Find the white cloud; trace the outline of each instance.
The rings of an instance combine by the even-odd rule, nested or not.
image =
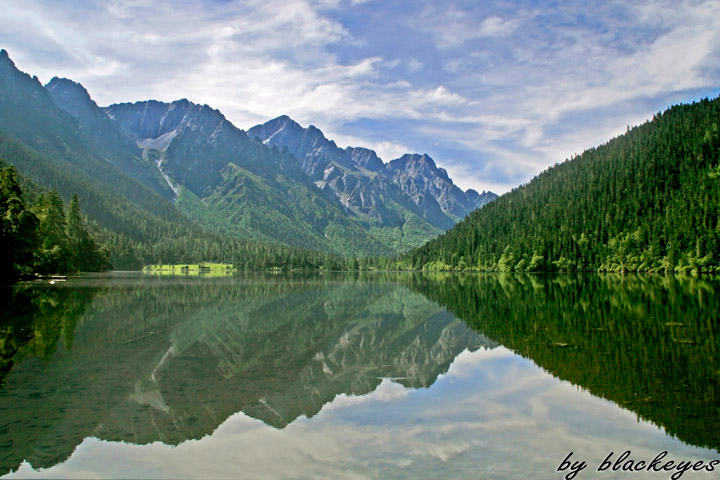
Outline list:
[[[424,10],[418,17],[413,20],[413,25],[417,28],[426,31],[435,37],[437,46],[442,49],[450,49],[458,47],[471,40],[489,37],[505,37],[511,34],[518,25],[518,21],[505,19],[498,16],[489,16],[480,21],[473,15],[466,11],[444,4],[440,7],[434,5]]]
[[[424,66],[423,62],[415,58],[413,58],[408,61],[408,66],[407,68],[410,73],[416,72],[421,70]]]
[[[510,21],[504,21],[502,18],[493,16],[485,19],[480,25],[477,35],[481,37],[484,36],[506,36],[512,33],[516,26],[514,22]]]
[[[463,98],[461,95],[451,92],[446,88],[441,85],[436,88],[431,90],[415,90],[410,92],[411,97],[419,101],[420,104],[430,104],[444,106],[464,105],[468,103],[467,99]]]
[[[648,117],[676,98],[684,99],[687,92],[718,89],[720,65],[720,18],[714,1],[610,3],[589,7],[497,8],[491,4],[464,9],[451,4],[402,7],[406,14],[373,19],[384,32],[399,30],[398,41],[389,44],[351,28],[353,23],[372,24],[364,19],[344,21],[353,12],[387,14],[380,7],[371,9],[351,8],[355,2],[300,0],[253,0],[210,4],[192,0],[179,7],[148,1],[115,0],[90,6],[41,0],[4,4],[0,27],[0,41],[20,68],[47,81],[56,74],[82,82],[99,104],[154,98],[167,101],[185,97],[217,108],[242,129],[285,113],[304,124],[315,124],[339,143],[374,148],[385,161],[400,155],[406,146],[422,152],[437,147],[433,157],[464,187],[505,190],[574,153],[606,141],[609,137]],[[374,121],[391,122],[398,126],[389,132],[380,127],[366,138],[351,137],[349,123],[362,120],[366,129]],[[594,18],[593,25],[583,20],[583,16]]]

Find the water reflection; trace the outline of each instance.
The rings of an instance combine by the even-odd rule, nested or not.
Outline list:
[[[0,388],[4,385],[6,377],[15,363],[29,356],[48,360],[54,352],[58,343],[61,339],[69,349],[72,345],[76,326],[86,309],[101,289],[97,288],[55,288],[48,284],[26,285],[0,288],[0,304],[3,310],[0,319]]]
[[[28,358],[21,350],[3,349],[8,363],[16,363],[0,395],[2,471],[16,469],[24,459],[37,468],[46,468],[65,460],[85,437],[145,444],[157,441],[173,445],[211,433],[231,415],[239,411],[280,429],[300,416],[311,417],[338,394],[359,395],[374,391],[385,377],[409,388],[429,387],[460,352],[494,344],[475,333],[441,307],[393,282],[359,282],[349,278],[241,278],[221,279],[79,279],[59,289],[22,288],[11,291],[9,303],[37,306],[29,311],[35,326],[27,345],[51,346],[43,349],[30,348],[35,358]],[[3,345],[19,343],[8,334]],[[85,308],[91,297],[88,291],[97,296],[89,308]],[[52,361],[44,361],[58,343]],[[44,310],[42,305],[67,305]]]
[[[569,381],[635,412],[640,417],[661,426],[669,433],[691,444],[720,449],[720,300],[720,285],[717,281],[684,277],[592,275],[543,277],[528,275],[431,275],[408,277],[412,289],[439,303],[490,338],[528,358],[558,378]]]
[[[0,344],[5,375],[0,394],[0,473],[19,469],[20,476],[199,477],[323,477],[342,478],[375,477],[562,478],[553,469],[571,449],[597,464],[610,450],[632,449],[635,455],[651,458],[663,449],[680,458],[715,458],[714,453],[681,443],[718,449],[720,415],[718,345],[720,286],[714,281],[655,277],[474,275],[292,275],[261,275],[213,279],[122,276],[74,279],[61,286],[22,285],[2,291],[5,306]],[[666,432],[635,418],[641,418],[663,427]],[[44,473],[29,469],[54,467]]]

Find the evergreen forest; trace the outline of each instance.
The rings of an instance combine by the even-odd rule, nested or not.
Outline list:
[[[600,146],[548,169],[526,184],[518,187],[484,207],[473,212],[450,230],[404,256],[395,266],[402,269],[431,270],[526,271],[675,272],[720,272],[720,98],[673,107],[655,115],[653,119]]]
[[[40,194],[32,204],[26,205],[17,178],[17,171],[12,167],[0,167],[0,208],[3,212],[0,228],[0,243],[3,253],[0,274],[5,280],[36,273],[43,274],[64,273],[80,271],[102,271],[112,269],[107,249],[99,245],[88,232],[85,220],[81,214],[78,197],[73,195],[67,208],[56,191]]]

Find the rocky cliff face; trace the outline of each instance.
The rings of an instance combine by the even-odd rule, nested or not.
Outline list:
[[[473,190],[465,192],[455,185],[444,168],[438,168],[433,159],[426,154],[407,154],[388,163],[383,173],[387,176],[418,204],[426,203],[429,198],[435,199],[444,213],[454,216],[457,220],[464,218],[471,211],[487,203],[497,196],[489,192],[483,192],[483,197]]]
[[[205,105],[197,105],[184,99],[170,103],[153,101],[113,105],[104,109],[108,116],[129,132],[143,151],[144,158],[154,163],[178,197],[176,204],[184,213],[205,226],[241,236],[342,253],[367,253],[373,250],[392,252],[381,241],[372,237],[367,228],[344,207],[343,199],[338,203],[325,184],[343,183],[343,178],[334,174],[329,162],[321,152],[301,166],[288,151],[260,141],[234,126],[220,112]],[[308,152],[317,151],[321,134],[311,131],[303,137],[287,135],[297,140],[295,147]],[[290,132],[292,124],[278,126],[279,135],[286,129]]]
[[[250,129],[248,133],[267,144],[285,148],[297,158],[302,168],[319,186],[335,196],[347,207],[361,214],[369,215],[387,226],[393,220],[383,213],[383,208],[389,197],[435,227],[442,230],[449,228],[471,211],[496,197],[491,193],[480,195],[473,191],[464,192],[454,184],[444,169],[438,168],[428,155],[407,154],[386,164],[370,149],[359,147],[340,148],[332,141],[326,138],[320,130],[313,126],[304,128],[287,116],[282,116]]]
[[[425,213],[420,209],[394,184],[387,177],[375,174],[384,169],[384,165],[374,152],[368,149],[341,149],[314,126],[304,128],[288,117],[283,115],[264,124],[251,128],[248,133],[268,145],[285,148],[297,158],[302,169],[317,186],[339,201],[345,208],[362,217],[367,217],[385,227],[402,227],[413,216],[415,221],[428,223],[438,229],[447,229],[454,223],[449,219],[445,219],[441,211]]]
[[[57,105],[73,116],[79,124],[81,131],[93,148],[93,152],[116,166],[126,173],[165,197],[169,199],[173,197],[173,193],[162,177],[153,166],[143,159],[142,151],[130,134],[120,125],[112,120],[96,103],[90,96],[86,89],[80,84],[68,79],[54,77],[45,87]]]
[[[267,176],[285,167],[298,173],[293,164],[287,161],[287,156],[283,156],[264,148],[233,125],[220,112],[205,105],[198,105],[184,99],[169,103],[150,101],[112,105],[105,109],[106,114],[129,132],[146,154],[154,158],[157,166],[175,187],[182,185],[201,198],[224,181],[220,171],[231,162],[261,176]]]
[[[498,195],[492,192],[488,191],[483,191],[480,193],[473,189],[469,189],[465,191],[465,195],[468,200],[473,207],[474,205],[473,209],[479,208],[496,199]]]
[[[377,155],[375,151],[362,147],[347,147],[346,150],[350,156],[350,158],[354,164],[361,168],[363,168],[372,172],[377,172],[382,170],[385,166],[381,159]]]

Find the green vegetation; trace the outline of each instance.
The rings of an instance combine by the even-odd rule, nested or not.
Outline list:
[[[5,252],[0,269],[0,277],[5,280],[17,278],[22,275],[37,274],[63,274],[76,271],[103,271],[111,268],[108,259],[108,252],[97,244],[94,238],[89,234],[80,210],[78,197],[74,194],[66,213],[62,198],[54,191],[40,195],[32,205],[26,207],[18,181],[16,170],[12,167],[0,167],[0,247]]]
[[[550,168],[532,180],[473,213],[449,231],[406,255],[395,266],[402,269],[445,270],[515,271],[720,272],[720,98],[674,107],[599,147],[588,150],[581,155]]]
[[[338,257],[333,254],[258,240],[209,232],[188,219],[163,198],[114,169],[112,165],[97,166],[98,172],[110,173],[114,180],[110,183],[87,173],[97,167],[78,167],[86,162],[96,162],[87,158],[78,158],[69,161],[39,153],[0,133],[0,154],[21,173],[18,179],[21,184],[34,186],[22,190],[32,192],[35,197],[43,191],[35,183],[49,189],[55,189],[62,198],[70,199],[76,191],[80,203],[87,206],[86,212],[90,220],[87,226],[90,234],[109,250],[112,267],[119,270],[138,270],[148,264],[172,264],[210,262],[232,263],[242,270],[269,270],[277,267],[286,270],[340,269]]]
[[[210,276],[219,277],[231,275],[236,272],[234,265],[221,263],[202,263],[198,264],[170,265],[159,264],[161,265],[148,265],[143,268],[144,272],[157,275],[182,275],[205,276]]]

